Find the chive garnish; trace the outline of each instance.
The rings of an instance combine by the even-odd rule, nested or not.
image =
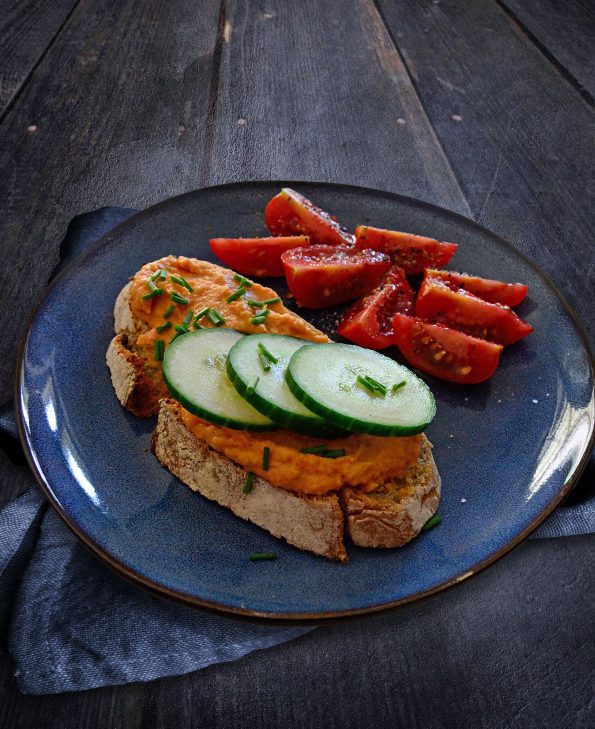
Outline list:
[[[276,553],[251,553],[249,556],[250,561],[276,560],[277,556]]]
[[[238,283],[240,287],[250,288],[253,284],[249,280],[242,276],[238,274],[235,274],[233,278]]]
[[[248,305],[254,307],[258,308],[266,306],[264,302],[258,301],[252,299],[248,299],[247,301]]]
[[[150,278],[151,281],[155,281],[158,277],[164,280],[167,278],[167,273],[166,269],[158,269],[158,270],[154,272]]]
[[[258,348],[260,351],[260,353],[264,355],[268,361],[274,364],[277,364],[279,360],[267,349],[265,345],[260,342],[258,344]]]
[[[243,485],[242,492],[243,494],[247,494],[251,491],[254,478],[254,473],[249,471],[246,474]]]
[[[377,390],[376,389],[372,383],[371,383],[365,378],[359,375],[356,378],[356,382],[366,388],[371,392],[375,392]]]
[[[180,335],[184,334],[189,333],[189,331],[187,327],[183,325],[176,325],[175,327],[175,331]]]
[[[260,363],[262,367],[265,372],[269,372],[270,370],[270,364],[268,360],[264,354],[260,353],[259,352],[258,356]]]
[[[167,319],[175,309],[175,304],[171,303],[167,308],[163,314],[163,318]]]
[[[259,302],[262,305],[271,305],[279,303],[281,303],[281,298],[277,296],[278,297],[276,297]]]
[[[300,449],[300,452],[307,454],[315,454],[317,455],[328,451],[328,446],[325,444],[320,444],[322,445],[313,446]]]
[[[431,529],[436,526],[442,521],[442,517],[438,514],[436,514],[428,520],[422,527],[422,531],[426,531]]]
[[[256,326],[259,325],[264,324],[266,320],[266,316],[258,316],[251,319],[251,324]]]
[[[377,392],[384,396],[387,394],[387,390],[386,386],[378,382],[372,378],[368,375],[362,376],[364,377],[358,375],[356,379],[357,383],[363,386],[371,392],[373,393]]]
[[[171,322],[165,322],[165,323],[156,327],[156,331],[159,333],[163,333],[162,332],[167,330],[168,329],[172,326]]]
[[[187,328],[190,324],[193,317],[193,313],[190,309],[190,311],[188,311],[183,320],[183,325]]]
[[[229,296],[227,298],[227,302],[230,303],[238,299],[246,293],[246,289],[245,286],[240,286],[236,291]]]
[[[263,451],[262,464],[262,468],[264,471],[268,471],[269,465],[270,452],[270,448],[268,446],[264,446]]]
[[[260,379],[257,375],[249,386],[248,384],[246,391],[246,395],[250,395],[254,393]]]
[[[193,326],[195,330],[202,330],[207,329],[197,321],[195,319]]]
[[[169,279],[188,290],[189,292],[193,292],[193,288],[183,277],[171,274]]]
[[[325,458],[330,458],[332,459],[342,457],[346,455],[346,453],[345,449],[337,449],[333,450],[329,450],[322,454]]]
[[[210,307],[207,307],[202,310],[196,314],[195,321],[198,321],[208,314],[210,310]]]
[[[208,311],[207,316],[214,325],[214,326],[219,327],[225,323],[225,319],[217,309],[213,309]]]
[[[151,299],[163,293],[163,289],[159,288],[154,284],[152,280],[148,280],[146,284],[150,291],[142,296],[142,300],[146,300]]]
[[[372,384],[376,389],[384,395],[386,395],[387,391],[387,387],[381,383],[377,381],[370,376],[366,374],[365,378],[368,382]]]
[[[154,340],[154,349],[155,359],[159,361],[163,360],[165,344],[163,340],[159,339]]]
[[[177,292],[172,292],[170,295],[171,300],[175,302],[180,304],[185,305],[189,304],[189,299],[182,296]]]
[[[392,388],[392,392],[396,392],[407,384],[405,380],[403,380],[403,381],[393,384]]]

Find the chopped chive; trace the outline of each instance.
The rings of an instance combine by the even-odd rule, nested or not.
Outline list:
[[[270,314],[270,310],[267,308],[265,308],[255,316],[262,317],[266,317]]]
[[[193,292],[193,287],[182,277],[171,274],[169,279],[188,290],[189,292]]]
[[[317,454],[326,453],[328,450],[328,446],[325,444],[320,444],[322,445],[313,446],[300,449],[300,452],[306,454]]]
[[[197,321],[195,320],[193,324],[194,329],[197,330],[202,330],[207,329]]]
[[[262,354],[266,357],[268,361],[274,364],[277,364],[279,360],[267,349],[265,345],[260,342],[258,344],[258,348]]]
[[[173,291],[170,295],[170,299],[175,302],[180,304],[185,305],[189,304],[189,299],[182,296],[178,293]]]
[[[387,394],[387,388],[383,385],[367,375],[363,377],[358,375],[356,379],[357,383],[367,388],[370,392],[375,393],[377,392],[384,396]]]
[[[250,395],[254,393],[257,386],[260,378],[256,376],[250,385],[249,384],[246,390],[246,395]]]
[[[335,450],[329,450],[327,451],[323,454],[325,458],[330,458],[332,459],[342,457],[346,455],[346,453],[345,449],[337,449]]]
[[[407,384],[405,380],[401,381],[401,382],[393,384],[392,388],[392,392],[396,392]]]
[[[262,367],[265,372],[269,372],[270,370],[270,364],[268,360],[264,354],[260,353],[259,352],[258,356],[260,363]]]
[[[219,327],[225,323],[225,319],[217,309],[213,309],[208,311],[207,316],[214,325],[214,326]]]
[[[253,307],[260,308],[265,306],[265,303],[263,302],[251,299],[247,300],[248,305]]]
[[[176,325],[175,327],[175,331],[180,335],[184,334],[189,333],[189,332],[188,328],[183,325]]]
[[[381,383],[377,381],[370,376],[366,374],[365,379],[369,382],[380,392],[384,395],[386,395],[387,391],[387,387]]]
[[[227,302],[230,303],[238,299],[246,293],[246,289],[245,286],[240,286],[237,290],[227,297]]]
[[[375,392],[376,391],[376,387],[364,377],[358,375],[356,378],[356,382],[366,388],[371,392]]]
[[[242,276],[238,274],[235,274],[233,278],[238,283],[240,287],[248,288],[252,287],[253,284],[249,280]]]
[[[252,486],[254,478],[254,473],[250,471],[246,473],[243,485],[242,492],[244,494],[248,494],[252,490]]]
[[[264,324],[266,320],[266,317],[262,316],[258,316],[251,319],[251,324],[256,326],[259,325]]]
[[[175,304],[171,303],[167,308],[163,314],[163,318],[167,319],[175,309]]]
[[[210,307],[207,307],[202,310],[196,314],[195,321],[198,321],[208,314],[210,310]]]
[[[159,338],[154,341],[154,351],[155,359],[159,361],[163,361],[165,342]]]
[[[276,553],[251,553],[249,556],[250,561],[276,560],[277,556]]]
[[[193,317],[193,313],[190,309],[190,311],[188,311],[183,320],[183,325],[187,327],[189,326]]]
[[[279,303],[281,303],[281,298],[277,296],[278,297],[276,297],[259,302],[262,305],[271,305]]]
[[[436,526],[442,521],[442,517],[438,514],[436,514],[428,520],[422,527],[422,531],[426,531],[431,529]]]
[[[167,330],[168,329],[172,326],[171,322],[168,321],[163,324],[156,327],[156,331],[159,333],[163,333],[162,332]]]
[[[158,270],[154,272],[150,278],[150,281],[154,281],[158,278],[160,278],[164,280],[167,278],[167,273],[166,269],[158,269]]]
[[[152,280],[148,280],[146,284],[150,291],[142,296],[142,300],[146,300],[151,299],[163,293],[163,289],[159,288],[154,284]]]
[[[262,464],[262,468],[264,471],[268,471],[269,467],[270,452],[270,448],[268,446],[264,446],[263,451]]]

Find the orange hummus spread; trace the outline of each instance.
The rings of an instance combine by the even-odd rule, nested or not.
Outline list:
[[[418,461],[423,436],[401,437],[382,437],[355,435],[329,441],[331,449],[345,449],[345,456],[332,459],[300,452],[302,448],[319,445],[321,440],[282,430],[264,433],[234,430],[209,423],[180,408],[183,422],[198,438],[242,467],[285,489],[305,494],[320,495],[349,486],[371,491],[392,478],[403,478],[408,468]],[[181,325],[190,310],[195,314],[208,307],[217,310],[225,320],[223,326],[247,333],[272,333],[288,335],[315,342],[329,342],[328,337],[279,302],[268,306],[270,312],[263,324],[252,324],[256,309],[248,304],[249,300],[265,300],[277,297],[276,291],[253,283],[246,294],[231,302],[226,301],[239,287],[233,271],[208,262],[184,257],[167,256],[144,266],[132,279],[130,305],[133,316],[148,328],[139,335],[136,344],[148,359],[154,359],[154,341],[161,338],[167,346],[176,334],[176,325]],[[154,283],[163,292],[151,298],[142,298],[150,291],[149,282],[154,273],[161,269],[167,270],[167,278],[156,278]],[[262,467],[263,450],[266,445],[270,449],[269,466],[265,472]],[[172,293],[187,300],[187,304],[172,301]],[[158,333],[156,327],[171,321],[171,327]],[[214,326],[206,317],[199,322],[204,326]],[[186,287],[171,279],[172,275],[185,281]],[[169,307],[172,311],[164,318]]]

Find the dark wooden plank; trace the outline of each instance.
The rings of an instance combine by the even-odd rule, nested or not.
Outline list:
[[[511,241],[550,274],[577,311],[594,344],[595,340],[595,309],[592,304],[595,287],[595,218],[591,211],[595,192],[595,114],[589,105],[548,60],[511,18],[493,0],[439,2],[408,0],[398,3],[379,0],[382,13],[404,58],[426,110],[477,220]]]
[[[11,397],[12,371],[17,341],[28,311],[40,295],[58,259],[58,246],[71,216],[112,202],[138,208],[197,186],[203,173],[203,154],[213,55],[218,37],[219,0],[196,0],[188,2],[117,0],[101,3],[83,0],[48,52],[19,99],[0,127],[0,238],[3,248],[3,264],[0,268],[0,331],[0,403]]]
[[[450,591],[382,616],[322,628],[295,641],[189,675],[140,684],[46,697],[25,697],[17,692],[7,656],[0,658],[0,725],[25,729],[94,729],[98,727],[153,728],[189,727],[262,728],[292,727],[299,729],[358,727],[406,727],[420,729],[471,726],[477,729],[555,727],[559,729],[589,729],[595,721],[592,692],[595,676],[592,648],[595,637],[592,592],[595,587],[595,535],[562,539],[529,541],[488,570]]]
[[[372,0],[337,0],[331,4],[308,0],[295,3],[273,0],[258,5],[232,0],[226,4],[225,29],[217,99],[209,181],[220,182],[232,179],[259,179],[290,178],[343,182],[382,188],[427,200],[465,213],[467,209],[456,180],[420,104],[407,73]]]
[[[590,0],[498,0],[513,16],[540,46],[545,54],[560,66],[561,72],[566,72],[580,88],[585,90],[592,100],[595,95],[595,3]]]
[[[0,118],[36,65],[57,33],[77,4],[78,0],[3,0],[0,16]]]

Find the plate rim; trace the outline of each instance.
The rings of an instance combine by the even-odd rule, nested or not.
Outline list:
[[[537,264],[503,237],[466,216],[426,201],[381,189],[349,184],[293,179],[240,181],[202,187],[167,198],[133,214],[103,235],[91,246],[63,267],[45,288],[39,300],[28,316],[17,350],[14,386],[15,420],[20,441],[28,463],[43,493],[58,515],[75,536],[103,563],[149,593],[195,608],[204,609],[240,619],[249,619],[283,624],[312,625],[313,621],[334,622],[392,610],[400,606],[423,599],[457,585],[482,571],[513,550],[541,524],[568,495],[584,471],[595,443],[595,421],[592,421],[588,442],[570,477],[552,500],[536,516],[528,526],[503,546],[465,571],[428,589],[394,600],[364,607],[308,613],[251,610],[211,601],[163,585],[140,574],[119,560],[98,544],[67,515],[41,471],[27,433],[23,408],[23,389],[24,355],[33,323],[53,290],[88,258],[104,247],[121,229],[130,227],[140,218],[149,217],[157,207],[163,209],[187,197],[214,190],[253,187],[264,185],[297,186],[316,186],[375,194],[423,207],[472,225],[494,237],[540,276],[557,297],[570,317],[588,356],[592,392],[595,392],[595,361],[586,332],[576,313],[554,282]]]

